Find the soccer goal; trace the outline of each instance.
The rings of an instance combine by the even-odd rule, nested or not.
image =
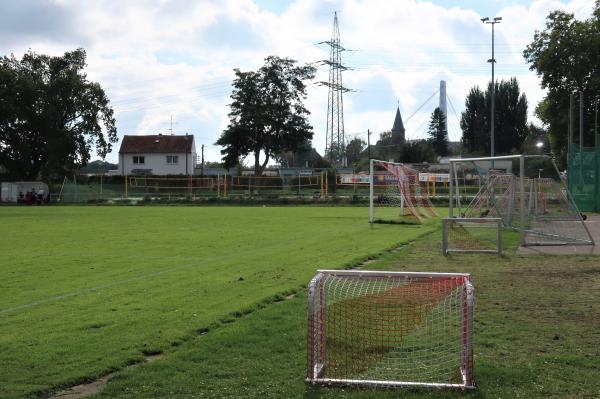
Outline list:
[[[383,223],[407,223],[414,222],[421,223],[426,219],[437,215],[433,208],[426,190],[422,190],[418,171],[400,163],[389,162],[377,160],[370,160],[370,193],[369,197],[370,211],[370,223],[378,222]]]
[[[573,245],[577,244],[594,245],[593,240],[576,205],[551,157],[543,155],[514,155],[494,157],[457,159],[450,160],[450,181],[449,210],[450,217],[473,218],[501,218],[504,227],[519,232],[521,245]]]
[[[453,252],[473,252],[496,253],[501,256],[503,252],[503,226],[501,218],[444,218],[442,226],[442,240],[443,254],[446,255]]]
[[[406,386],[448,388],[474,388],[472,342],[473,326],[473,290],[469,274],[455,273],[422,273],[319,270],[308,286],[308,312],[307,381],[314,383],[399,387]]]

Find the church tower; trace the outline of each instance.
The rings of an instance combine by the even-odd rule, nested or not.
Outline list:
[[[391,131],[392,135],[392,144],[401,144],[405,142],[405,130],[400,112],[399,106],[398,106],[393,126]]]

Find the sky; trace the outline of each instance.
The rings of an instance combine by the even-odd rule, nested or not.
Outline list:
[[[338,13],[341,43],[348,50],[342,53],[342,63],[350,68],[343,75],[344,85],[354,91],[344,95],[344,121],[347,141],[357,137],[367,140],[367,129],[372,130],[371,141],[375,143],[380,133],[391,129],[397,106],[403,115],[407,139],[425,138],[430,116],[439,101],[436,93],[441,79],[447,81],[449,137],[454,141],[460,140],[459,120],[467,93],[475,84],[484,87],[491,78],[491,27],[481,23],[480,18],[500,16],[504,19],[495,28],[496,79],[516,77],[528,99],[530,120],[536,122],[534,108],[544,95],[535,72],[530,71],[522,56],[523,49],[532,40],[535,30],[544,29],[546,16],[553,10],[559,9],[574,13],[578,19],[589,18],[593,8],[593,0],[429,0],[161,0],[128,1],[112,0],[22,0],[0,2],[0,55],[13,54],[19,58],[29,49],[39,53],[58,55],[81,46],[87,51],[87,79],[100,83],[107,93],[115,112],[119,141],[106,159],[116,163],[122,135],[165,134],[194,134],[197,152],[204,143],[206,161],[219,161],[221,147],[213,145],[227,125],[233,69],[257,70],[268,55],[289,57],[304,63],[316,63],[329,57],[328,47],[319,43],[331,39],[334,12]],[[314,129],[313,144],[322,154],[325,148],[327,105],[327,89],[314,83],[309,85],[305,104],[311,113],[310,122]],[[327,66],[320,65],[315,82],[327,80]]]

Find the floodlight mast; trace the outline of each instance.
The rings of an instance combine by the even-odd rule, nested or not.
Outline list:
[[[494,44],[494,30],[495,24],[502,22],[502,17],[494,17],[491,21],[489,17],[485,17],[480,19],[482,23],[492,25],[492,58],[487,61],[492,64],[492,78],[491,109],[491,117],[490,115],[491,123],[491,132],[490,130],[491,139],[490,156],[493,157],[495,156],[495,92],[495,84],[494,69],[496,61],[495,59]],[[492,162],[492,170],[494,167],[493,160]]]

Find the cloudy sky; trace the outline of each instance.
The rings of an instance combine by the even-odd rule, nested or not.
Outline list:
[[[496,28],[496,77],[501,78],[517,77],[529,100],[530,113],[543,95],[535,75],[523,61],[522,52],[536,29],[543,29],[546,17],[551,10],[562,9],[573,13],[579,18],[588,18],[593,8],[593,0],[437,0],[427,1],[405,0],[169,0],[125,1],[31,0],[9,1],[0,1],[0,56],[12,53],[19,57],[27,50],[56,55],[78,47],[86,48],[88,56],[88,77],[104,86],[115,110],[119,135],[169,133],[171,116],[174,134],[194,133],[198,151],[203,143],[207,160],[220,160],[219,148],[213,144],[226,125],[233,69],[256,70],[267,55],[287,56],[309,64],[328,58],[328,48],[318,43],[331,38],[333,12],[338,11],[342,44],[350,50],[343,54],[343,62],[352,69],[344,73],[344,85],[355,90],[344,97],[346,134],[350,138],[366,138],[367,128],[376,133],[371,140],[376,140],[379,133],[391,128],[398,103],[404,119],[408,138],[425,137],[428,117],[438,103],[435,95],[417,112],[419,108],[438,88],[440,79],[446,80],[449,99],[449,131],[452,141],[461,138],[458,123],[467,91],[474,85],[484,86],[490,77],[491,28],[478,20],[483,16],[502,16],[504,21]],[[311,84],[307,103],[315,133],[314,145],[321,153],[325,148],[326,88]],[[119,142],[107,159],[116,163]],[[317,81],[326,79],[327,69],[320,67]]]

